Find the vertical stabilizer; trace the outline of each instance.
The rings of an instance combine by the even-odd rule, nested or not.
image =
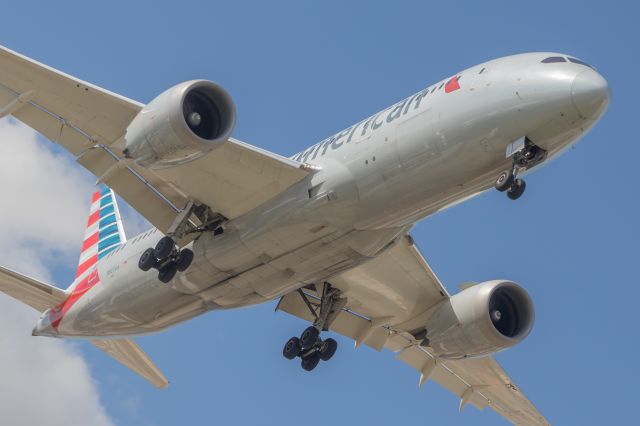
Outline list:
[[[124,243],[126,239],[119,210],[116,202],[115,195],[111,189],[101,184],[92,195],[92,201],[76,275],[76,281],[81,277],[94,268],[98,261],[109,253],[117,248]]]

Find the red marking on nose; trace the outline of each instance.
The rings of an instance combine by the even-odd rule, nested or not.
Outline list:
[[[458,81],[460,77],[458,76],[451,78],[446,84],[444,88],[445,88],[445,93],[449,93],[456,90],[460,89],[460,85],[459,85]]]

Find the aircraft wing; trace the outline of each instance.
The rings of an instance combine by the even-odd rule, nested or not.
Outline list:
[[[32,307],[38,311],[42,312],[60,303],[66,299],[67,295],[64,291],[56,287],[49,285],[6,268],[0,266],[0,291]]]
[[[0,118],[11,114],[52,141],[61,145],[77,157],[77,161],[110,187],[163,233],[168,230],[176,217],[186,206],[190,199],[209,206],[212,211],[231,219],[249,211],[305,177],[309,173],[302,164],[239,141],[231,139],[221,147],[194,161],[170,168],[153,171],[141,167],[123,157],[123,137],[129,124],[142,109],[144,105],[68,75],[0,46]]]
[[[354,340],[356,348],[363,343],[378,351],[385,348],[396,352],[398,360],[413,367],[420,374],[418,383],[421,387],[427,379],[432,379],[461,398],[460,410],[468,403],[479,409],[490,407],[513,423],[520,425],[549,425],[547,421],[537,410],[492,357],[461,360],[437,360],[430,348],[421,346],[408,330],[415,326],[412,320],[450,295],[435,275],[408,235],[396,245],[372,260],[352,270],[347,271],[331,279],[331,284],[340,289],[347,298],[347,304],[331,325],[330,329]],[[311,322],[314,316],[299,292],[293,292],[283,297],[276,308]],[[318,306],[319,294],[306,288],[303,293],[314,309]]]
[[[153,362],[137,344],[131,339],[109,339],[107,340],[91,340],[92,344],[130,369],[159,388],[163,388],[169,385],[168,380]]]

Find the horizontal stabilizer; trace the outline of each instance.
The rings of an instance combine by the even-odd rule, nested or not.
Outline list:
[[[167,379],[159,369],[140,347],[131,339],[110,339],[108,340],[91,340],[91,343],[157,387],[162,388],[166,387],[169,383]]]
[[[0,266],[0,291],[28,305],[41,312],[53,307],[66,299],[67,295],[65,291],[53,286],[23,275],[19,273]]]

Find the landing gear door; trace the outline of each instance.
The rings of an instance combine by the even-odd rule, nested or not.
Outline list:
[[[511,157],[517,153],[525,149],[526,136],[525,138],[524,136],[509,144],[506,148],[506,158],[510,158]]]

